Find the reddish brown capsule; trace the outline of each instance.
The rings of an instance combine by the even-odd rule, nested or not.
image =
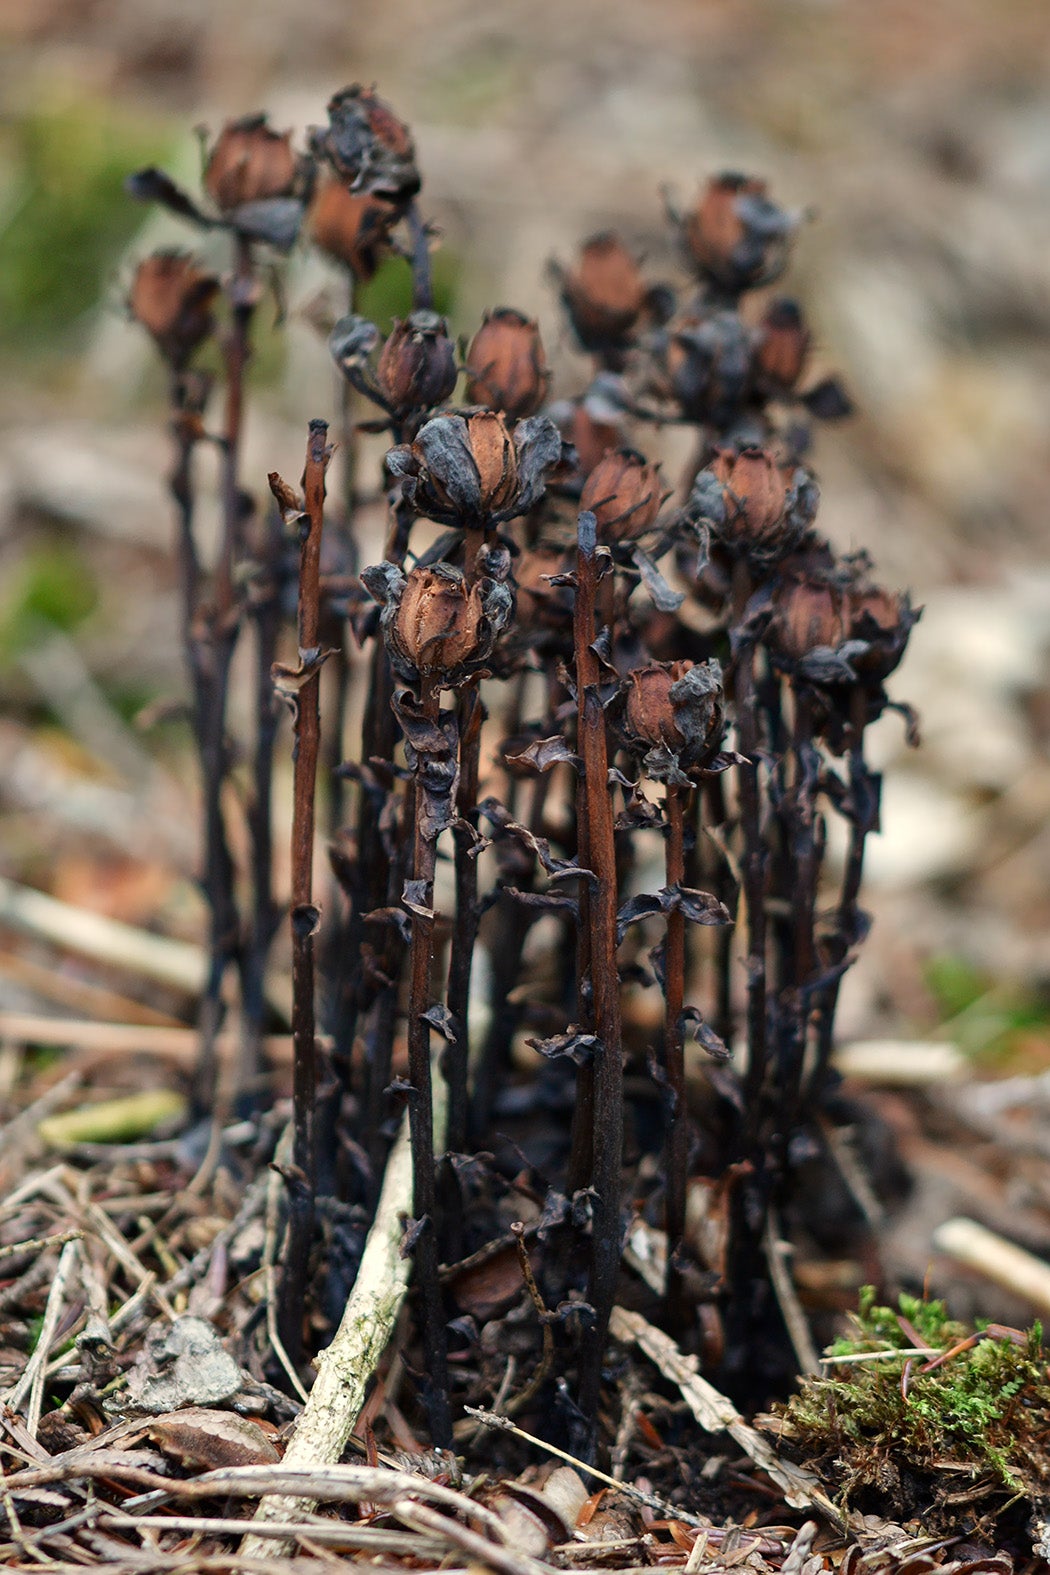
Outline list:
[[[646,302],[647,288],[636,260],[617,234],[605,231],[584,243],[574,268],[561,273],[562,299],[582,347],[593,353],[622,345],[637,322]]]
[[[183,368],[196,348],[209,337],[215,327],[211,307],[220,287],[218,278],[197,265],[190,256],[176,251],[159,251],[144,259],[137,268],[128,303],[131,314],[153,337],[165,358],[176,370]]]
[[[696,664],[690,661],[676,661],[668,663],[651,662],[630,672],[611,710],[625,741],[639,752],[646,750],[645,768],[655,778],[680,782],[682,768],[695,768],[708,762],[719,746],[724,724],[724,699],[721,668],[717,660]]]
[[[770,631],[770,640],[777,651],[792,661],[799,661],[817,648],[837,648],[846,637],[843,593],[838,586],[817,580],[793,580],[786,581],[774,598],[774,615]]]
[[[227,123],[210,151],[203,176],[204,187],[218,208],[225,213],[247,204],[296,194],[301,186],[301,161],[291,148],[291,132],[277,133],[268,126],[266,115],[254,115]]]
[[[625,716],[630,732],[650,745],[663,744],[676,752],[685,745],[685,739],[678,725],[670,694],[673,685],[691,669],[692,662],[677,661],[669,664],[653,663],[629,672]]]
[[[768,199],[766,182],[728,171],[711,179],[692,211],[682,221],[683,236],[688,253],[700,272],[723,288],[735,294],[771,281],[779,275],[786,261],[789,241],[798,221]]]
[[[780,298],[770,304],[760,326],[760,335],[755,356],[756,369],[760,383],[772,393],[787,394],[795,389],[805,368],[812,339],[796,302]]]
[[[445,565],[415,569],[408,575],[396,614],[390,626],[390,637],[410,664],[420,673],[446,672],[471,660],[478,652],[484,617],[481,593],[477,585],[470,588],[461,573]]]
[[[819,494],[808,473],[799,467],[783,467],[772,452],[750,446],[738,452],[722,448],[696,479],[687,507],[693,518],[706,522],[718,544],[732,553],[755,561],[782,558],[798,546],[816,511]]]
[[[599,537],[611,541],[625,541],[637,539],[654,524],[662,502],[658,464],[648,463],[642,455],[629,448],[619,448],[605,455],[590,473],[581,493],[580,507],[596,515]]]
[[[852,592],[848,598],[849,638],[867,643],[868,650],[853,658],[853,667],[863,677],[881,682],[893,672],[903,656],[910,632],[919,615],[912,607],[908,594],[897,594],[876,587]]]
[[[395,320],[376,365],[376,383],[386,405],[397,414],[428,409],[440,403],[452,393],[458,376],[453,345],[443,318],[428,310],[418,310],[404,321]]]
[[[469,347],[467,358],[468,381],[466,395],[468,403],[499,411],[512,420],[533,414],[542,405],[549,379],[549,373],[537,323],[512,308],[500,308],[488,314]]]
[[[329,255],[348,266],[356,278],[362,281],[371,279],[388,244],[390,232],[399,217],[397,207],[376,195],[351,193],[340,181],[333,179],[320,184],[310,214],[310,229],[314,242]]]

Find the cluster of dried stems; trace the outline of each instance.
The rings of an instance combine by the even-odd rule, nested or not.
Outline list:
[[[154,169],[130,178],[132,192],[230,237],[231,267],[220,277],[184,253],[157,253],[138,266],[130,302],[170,367],[185,646],[203,793],[203,886],[211,916],[211,973],[203,1010],[199,1103],[216,1098],[214,1044],[229,970],[239,971],[244,1047],[235,1094],[249,1104],[257,1095],[265,968],[277,921],[271,838],[276,686],[294,711],[293,940],[295,1111],[280,1329],[289,1354],[300,1360],[320,1197],[373,1209],[396,1111],[408,1102],[415,1189],[404,1249],[414,1255],[421,1391],[435,1444],[451,1445],[456,1411],[491,1394],[467,1375],[483,1315],[455,1302],[456,1266],[514,1242],[543,1315],[542,1388],[579,1454],[596,1451],[608,1327],[631,1213],[667,1231],[664,1324],[732,1384],[787,1340],[767,1261],[771,1227],[791,1199],[795,1171],[822,1146],[838,986],[866,930],[859,899],[866,836],[878,826],[879,786],[863,744],[915,618],[907,600],[875,585],[866,556],[837,557],[813,526],[819,494],[805,462],[809,418],[834,419],[850,409],[838,380],[812,376],[810,333],[795,302],[771,295],[802,216],[779,208],[760,181],[731,173],[712,178],[689,211],[671,214],[689,281],[655,286],[615,234],[592,236],[569,267],[551,268],[574,334],[594,368],[584,392],[554,404],[538,324],[509,307],[490,312],[464,352],[434,310],[412,135],[373,91],[340,91],[301,155],[260,116],[227,124],[207,156],[200,204]],[[310,423],[303,496],[274,474],[269,509],[241,488],[244,379],[265,251],[288,251],[303,231],[345,267],[349,295],[391,253],[411,264],[414,309],[386,333],[350,309],[328,340],[347,387],[339,419],[346,495],[325,523],[326,423]],[[231,851],[227,701],[232,653],[250,631],[257,671],[248,881],[239,881]],[[389,511],[383,561],[357,574],[354,420],[392,436],[382,478]],[[336,897],[324,918],[319,1021],[330,1045],[320,1066],[315,1014],[314,795],[323,766]],[[222,453],[223,530],[217,560],[205,570],[199,555],[193,459],[211,441]],[[676,488],[627,439],[672,422],[694,429],[694,459]],[[828,816],[845,821],[848,849],[837,891],[824,874]],[[206,425],[213,389],[205,348],[220,346],[226,402],[218,434]],[[279,653],[299,546],[297,660]],[[448,1136],[435,1151],[432,1069],[447,1082]],[[345,741],[353,677],[364,687],[359,736]],[[707,1200],[708,1231],[687,1230],[689,1189]],[[322,733],[319,700],[324,663],[337,672]]]

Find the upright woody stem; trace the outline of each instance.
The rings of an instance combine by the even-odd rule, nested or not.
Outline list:
[[[590,1426],[589,1453],[595,1452],[603,1356],[620,1263],[623,1124],[622,1054],[618,971],[616,955],[617,893],[613,806],[609,787],[606,723],[601,699],[599,659],[593,647],[596,638],[595,615],[599,574],[595,516],[585,511],[579,518],[574,625],[578,720],[578,748],[581,759],[578,818],[588,826],[589,860],[595,879],[589,904],[590,960],[596,1042],[594,1066],[593,1193],[592,1247],[588,1294],[595,1316],[580,1358],[580,1407]]]
[[[305,510],[300,529],[297,698],[294,713],[294,802],[291,847],[292,889],[291,913],[294,1069],[293,1074],[293,1166],[288,1181],[289,1205],[289,1236],[279,1311],[280,1336],[294,1362],[301,1348],[302,1313],[314,1219],[316,1160],[314,1132],[317,1074],[314,986],[314,937],[320,915],[313,903],[313,870],[316,778],[320,741],[319,679],[323,656],[320,646],[320,554],[323,525],[328,426],[323,420],[310,421],[305,473]]]
[[[688,1318],[680,1254],[685,1229],[686,1181],[689,1153],[689,1138],[685,1075],[683,1027],[685,972],[685,914],[676,906],[667,916],[665,958],[665,1071],[673,1106],[666,1150],[665,1181],[667,1244],[666,1303],[669,1320],[674,1327],[683,1327]],[[669,783],[666,800],[667,839],[666,844],[666,887],[682,887],[685,876],[684,828],[687,788]]]
[[[426,755],[417,755],[414,814],[413,871],[414,888],[425,900],[413,906],[411,921],[408,1051],[411,1088],[408,1108],[413,1167],[414,1257],[419,1298],[420,1321],[429,1385],[427,1399],[433,1444],[448,1449],[453,1443],[448,1387],[447,1344],[440,1286],[436,1212],[436,1191],[429,1011],[433,954],[434,916],[432,909],[437,837],[436,830],[427,828],[421,812]],[[420,678],[420,710],[424,720],[438,726],[440,714],[440,680],[427,674]]]

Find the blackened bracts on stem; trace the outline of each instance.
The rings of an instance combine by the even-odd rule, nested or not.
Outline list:
[[[289,1203],[288,1242],[281,1284],[278,1325],[286,1350],[294,1362],[302,1347],[302,1319],[313,1225],[316,1160],[314,1132],[317,1083],[314,941],[320,915],[313,902],[313,871],[316,773],[320,746],[319,679],[325,654],[320,645],[320,556],[324,517],[325,473],[330,455],[325,421],[310,422],[304,481],[305,504],[300,512],[293,492],[275,473],[270,476],[271,489],[286,518],[294,519],[299,533],[298,663],[295,668],[275,665],[273,682],[290,704],[293,718],[294,800],[291,845],[292,890],[291,903],[294,1068],[293,1075],[293,1157],[287,1178]]]

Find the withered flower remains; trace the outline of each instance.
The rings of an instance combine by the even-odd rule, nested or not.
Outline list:
[[[370,193],[404,206],[419,190],[421,183],[415,160],[415,148],[409,129],[373,90],[354,84],[337,92],[328,103],[329,126],[312,130],[310,141],[312,150],[329,163],[338,175],[358,193]]]
[[[385,604],[381,620],[392,664],[399,675],[413,683],[424,677],[439,676],[450,687],[462,682],[484,663],[513,611],[513,598],[508,586],[493,579],[480,579],[471,584],[458,568],[443,562],[413,569],[406,577],[390,562],[366,570],[362,578],[372,595]]]
[[[329,347],[338,366],[353,386],[400,420],[415,412],[425,412],[451,395],[458,376],[453,345],[444,319],[428,309],[418,309],[403,321],[396,320],[377,357],[375,353],[382,340],[373,322],[354,314],[339,320],[329,337]]]
[[[366,282],[374,275],[382,254],[389,242],[390,231],[400,216],[396,206],[383,198],[367,193],[352,193],[339,179],[329,178],[319,185],[309,215],[309,226],[312,239],[328,255],[345,264],[359,281]]]
[[[724,728],[724,701],[721,666],[715,659],[697,664],[687,661],[648,664],[630,671],[612,706],[612,715],[628,747],[645,752],[644,768],[650,777],[680,785],[688,780],[685,773],[705,766],[717,752]]]
[[[637,540],[655,523],[662,502],[659,465],[647,462],[643,455],[626,446],[605,454],[588,476],[580,497],[581,508],[595,514],[600,539],[608,543]]]
[[[801,467],[781,464],[773,452],[749,446],[738,453],[730,449],[720,449],[711,463],[697,476],[688,505],[690,515],[710,528],[714,541],[733,556],[746,558],[754,564],[771,562],[792,552],[808,529],[816,511],[819,494],[810,474]]]
[[[537,323],[512,308],[499,308],[487,314],[467,353],[468,380],[466,394],[468,403],[501,412],[511,420],[534,414],[543,402],[550,377]]]
[[[217,276],[199,266],[188,254],[166,250],[154,253],[139,264],[131,287],[128,304],[131,315],[151,334],[164,357],[175,370],[181,370],[198,347],[213,331],[215,325],[211,307],[220,287]]]
[[[800,218],[781,209],[768,197],[766,182],[731,171],[712,177],[692,211],[679,220],[687,254],[700,273],[714,285],[732,295],[772,282],[784,269],[791,240]]]
[[[312,187],[315,166],[309,158],[296,154],[291,146],[291,132],[277,133],[269,126],[265,113],[228,121],[209,152],[203,175],[203,187],[227,222],[242,233],[286,250],[294,243]]]
[[[394,448],[386,455],[389,472],[402,478],[403,495],[421,515],[462,528],[489,530],[527,511],[542,496],[548,471],[561,460],[562,442],[557,427],[547,417],[535,416],[518,422],[511,431],[502,416],[487,410],[436,416],[421,428],[413,444]]]
[[[555,266],[555,273],[560,283],[562,299],[582,349],[599,354],[623,349],[647,302],[647,287],[637,262],[620,237],[612,232],[603,232],[584,242],[574,267],[566,270]]]

